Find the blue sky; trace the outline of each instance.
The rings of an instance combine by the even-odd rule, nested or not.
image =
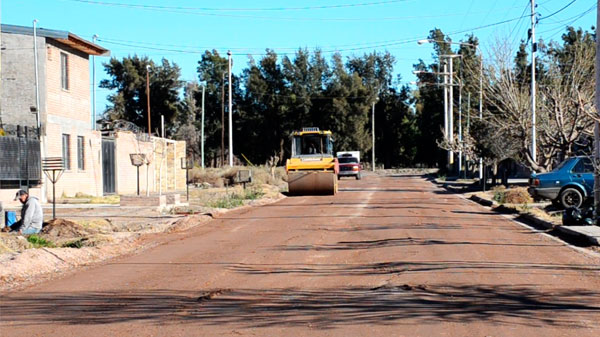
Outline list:
[[[292,53],[300,47],[321,48],[328,58],[336,50],[346,56],[389,50],[397,59],[395,69],[405,83],[415,80],[411,66],[420,58],[430,62],[432,50],[430,45],[417,45],[416,40],[427,37],[429,31],[437,26],[457,41],[472,32],[480,39],[484,55],[488,46],[499,39],[509,41],[516,49],[520,39],[526,39],[530,21],[530,0],[303,0],[206,1],[182,0],[177,1],[141,0],[1,0],[1,23],[31,26],[33,19],[37,19],[40,27],[51,29],[66,30],[90,40],[94,34],[99,35],[98,44],[111,50],[112,56],[119,58],[132,54],[147,55],[156,60],[163,58],[173,61],[181,67],[184,80],[196,80],[196,65],[205,49],[216,49],[224,56],[229,48],[234,54],[234,72],[238,72],[248,63],[248,53],[258,59],[267,47],[280,54]],[[540,21],[536,28],[536,36],[545,40],[558,40],[568,24],[587,29],[596,24],[595,0],[536,0]],[[108,90],[99,88],[97,106],[99,112],[104,111]],[[108,59],[97,58],[98,81],[105,77],[100,64]]]

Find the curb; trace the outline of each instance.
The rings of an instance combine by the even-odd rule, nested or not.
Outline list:
[[[528,213],[520,213],[516,210],[496,203],[495,201],[482,198],[475,195],[473,195],[468,199],[484,206],[491,207],[491,210],[498,213],[509,214],[515,214],[516,216],[515,220],[518,220],[530,223],[536,226],[551,230],[555,229],[564,234],[577,238],[585,238],[592,245],[600,246],[600,236],[590,235],[581,232],[582,225],[577,228],[572,228],[568,226],[558,225],[545,220],[540,219],[533,215]]]
[[[600,246],[600,236],[587,235],[583,233],[580,231],[582,227],[590,227],[588,226],[578,226],[577,230],[569,226],[556,226],[556,227],[560,232],[577,237],[584,238],[586,238],[591,244],[595,245]]]
[[[494,204],[498,205],[493,200],[489,200],[479,197],[475,195],[471,195],[471,196],[469,199],[482,205],[490,207],[494,206]]]

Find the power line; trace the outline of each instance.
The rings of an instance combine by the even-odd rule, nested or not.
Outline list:
[[[594,0],[594,3],[590,8],[583,12],[575,15],[568,18],[556,21],[553,23],[546,23],[543,25],[547,26],[550,26],[564,23],[565,22],[570,21],[576,18],[578,18],[583,14],[585,15],[597,7],[597,5]]]
[[[541,32],[540,33],[540,34],[556,32],[549,36],[551,38],[553,37],[563,29],[570,26],[577,21],[594,10],[596,9],[597,5],[595,5],[593,6],[587,10],[573,17],[569,18],[570,19],[574,19],[569,22],[569,23],[561,25],[562,26],[557,27]]]
[[[560,9],[554,12],[549,15],[543,17],[538,20],[538,22],[551,17],[559,13],[567,8],[573,4],[577,0],[573,0],[566,5]]]
[[[206,49],[202,50],[198,49],[179,49],[182,48],[187,48],[187,46],[169,45],[176,48],[166,48],[156,47],[142,43],[130,42],[130,43],[109,39],[98,39],[98,41],[121,46],[147,49],[152,50],[181,53],[194,54],[199,54],[204,53]],[[404,44],[417,42],[420,38],[408,38],[401,40],[392,40],[380,43],[378,42],[374,42],[368,45],[358,44],[355,46],[352,45],[348,48],[333,48],[329,50],[321,50],[322,53],[331,53],[362,50],[377,48],[396,46]],[[503,24],[521,19],[531,15],[526,15],[493,23],[472,28],[448,33],[447,35],[453,35],[487,28]],[[232,55],[254,55],[258,56],[262,55],[266,55],[266,53],[243,53],[235,53]],[[294,55],[295,52],[291,53],[277,53],[280,55]],[[239,50],[243,48],[224,48],[222,49]],[[206,48],[209,49],[216,49],[214,48]]]
[[[88,0],[65,0],[67,1],[90,4],[120,7],[138,8],[147,9],[187,10],[206,11],[240,12],[257,11],[288,11],[305,10],[328,9],[360,7],[383,5],[412,1],[414,0],[394,0],[370,2],[353,4],[326,5],[322,6],[289,7],[254,8],[229,8],[199,7],[164,6],[152,5],[141,5],[125,3],[108,2]]]
[[[333,22],[345,22],[378,21],[399,21],[413,19],[438,18],[444,17],[461,16],[465,13],[450,13],[435,15],[409,16],[399,17],[373,17],[369,18],[365,17],[356,18],[306,17],[287,17],[265,16],[246,15],[226,14],[222,14],[192,11],[194,9],[178,9],[179,7],[160,6],[140,5],[116,3],[88,0],[62,0],[65,1],[74,1],[87,4],[108,6],[156,11],[180,14],[219,17],[225,17],[249,19],[272,20],[297,21],[310,21]],[[507,10],[512,8],[497,9],[500,10]],[[475,14],[482,14],[480,13],[472,13]]]

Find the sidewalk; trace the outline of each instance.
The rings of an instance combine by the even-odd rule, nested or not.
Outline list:
[[[519,213],[517,219],[525,220],[547,229],[555,229],[562,233],[578,238],[582,238],[589,242],[592,245],[600,246],[600,226],[568,226],[558,225],[542,219],[538,218],[531,214],[527,213]],[[495,201],[480,197],[481,196],[472,195],[469,199],[482,205],[487,206],[500,213],[507,213],[508,208],[495,202]]]
[[[547,229],[554,229],[568,236],[579,239],[582,239],[590,243],[591,245],[600,246],[600,226],[564,226],[547,221],[537,217],[529,213],[521,213],[515,209],[509,208],[499,204],[493,200],[472,194],[469,199],[482,205],[489,207],[493,210],[500,213],[507,213],[518,214],[517,219],[532,223],[540,227]],[[449,181],[447,180],[441,181],[435,178],[434,182],[451,192],[458,194],[462,194],[470,192],[480,191],[479,187],[475,181],[470,179],[466,180]],[[527,185],[527,179],[509,179],[509,185]]]

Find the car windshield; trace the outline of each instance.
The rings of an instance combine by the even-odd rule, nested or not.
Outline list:
[[[358,159],[353,157],[339,157],[338,160],[339,163],[358,163]]]

